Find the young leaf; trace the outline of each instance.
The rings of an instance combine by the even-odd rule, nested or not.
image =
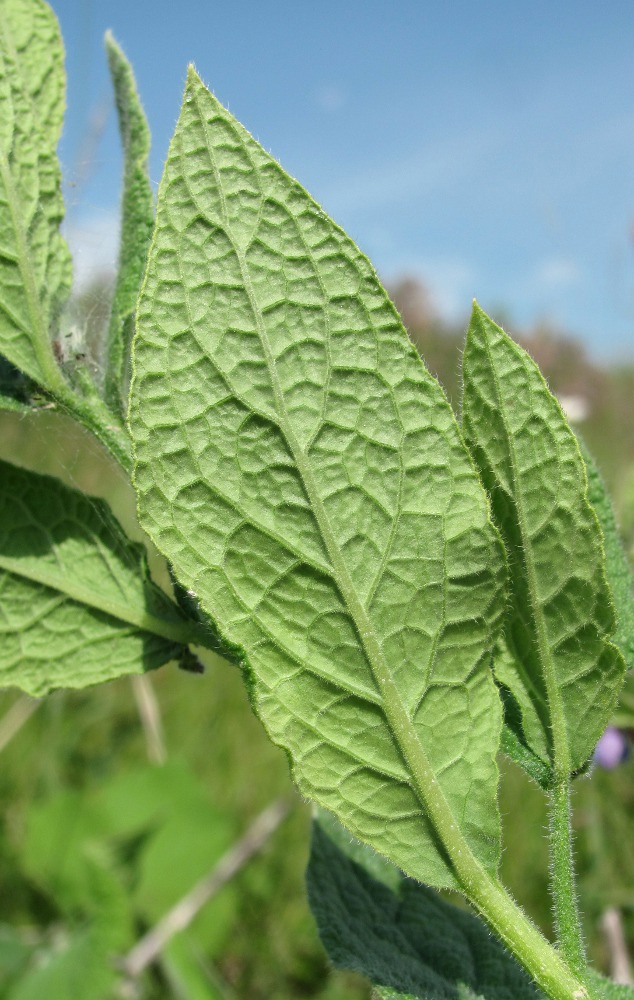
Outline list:
[[[180,580],[215,621],[225,644],[236,649],[248,672],[254,704],[272,739],[288,751],[300,790],[339,815],[346,826],[413,876],[432,884],[455,885],[452,867],[438,843],[439,832],[456,857],[463,850],[493,872],[499,857],[499,823],[496,796],[501,707],[489,670],[490,650],[501,612],[503,565],[499,543],[488,517],[486,500],[443,392],[423,366],[369,263],[349,239],[210,94],[192,70],[159,193],[156,227],[138,312],[130,425],[136,448],[136,480],[140,518]]]
[[[56,20],[49,6],[40,0],[4,0],[0,6],[0,351],[10,362],[46,388],[56,390],[64,383],[54,357],[52,342],[60,309],[70,289],[71,273],[70,254],[59,232],[63,211],[56,148],[61,129],[65,97],[63,50]]]
[[[143,547],[129,541],[103,501],[93,500],[55,480],[0,462],[0,687],[15,686],[36,697],[56,687],[82,687],[119,676],[149,670],[180,656],[186,643],[195,637],[176,607],[149,579]]]
[[[540,996],[523,971],[479,918],[442,899],[438,893],[408,879],[368,848],[352,840],[332,818],[321,812],[313,822],[307,880],[309,901],[323,944],[334,967],[357,971],[368,977],[381,997],[397,1000],[442,1000],[453,996],[458,1000],[536,1000]]]
[[[133,332],[136,305],[148,251],[154,220],[154,197],[147,170],[147,162],[150,149],[150,134],[146,118],[138,96],[132,67],[109,32],[106,36],[106,49],[115,95],[120,132],[124,154],[124,171],[119,264],[109,327],[105,389],[108,402],[116,414],[124,412],[128,373],[129,350]]]
[[[464,357],[464,430],[485,487],[490,493],[493,513],[507,548],[512,584],[506,634],[513,661],[512,670],[501,664],[501,681],[509,687],[522,710],[524,742],[560,775],[584,766],[610,717],[623,679],[624,663],[618,650],[606,640],[616,625],[606,579],[601,534],[596,517],[588,501],[585,471],[575,437],[534,362],[475,305],[468,333]]]

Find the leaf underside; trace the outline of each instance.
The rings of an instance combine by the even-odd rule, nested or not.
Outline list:
[[[182,654],[182,645],[169,636],[187,632],[180,615],[164,594],[149,580],[143,548],[127,539],[104,502],[90,499],[55,480],[0,462],[0,687],[15,686],[36,697],[58,687],[80,687],[155,668]]]
[[[309,901],[327,955],[335,967],[354,970],[368,977],[383,1000],[521,1000],[537,1000],[540,995],[521,968],[494,937],[480,919],[442,899],[437,892],[406,878],[367,847],[353,841],[332,818],[321,812],[313,822],[307,881]]]
[[[4,0],[0,5],[0,352],[13,364],[40,384],[47,385],[48,376],[55,365],[51,342],[56,330],[60,309],[69,292],[71,280],[70,253],[58,229],[63,216],[59,166],[56,155],[65,102],[65,82],[62,46],[55,15],[43,0]]]
[[[610,717],[622,682],[624,664],[619,651],[606,640],[615,629],[615,617],[606,580],[601,531],[588,499],[585,470],[576,440],[534,361],[475,305],[464,355],[464,426],[466,437],[492,503],[493,514],[506,546],[512,582],[505,637],[511,656],[498,658],[494,667],[499,680],[510,689],[522,710],[522,740],[545,762],[560,770],[550,735],[559,728],[561,745],[568,758],[562,766],[574,772],[585,764]]]
[[[434,885],[455,884],[423,806],[411,759],[423,756],[472,850],[491,871],[498,865],[499,837],[496,789],[501,707],[489,670],[489,655],[501,610],[504,565],[483,494],[446,399],[418,357],[370,265],[350,240],[209,93],[192,70],[159,193],[156,227],[138,313],[130,421],[136,452],[136,487],[141,521],[185,588],[194,594],[247,669],[254,704],[272,739],[288,751],[301,792],[338,814],[347,827],[416,877]]]

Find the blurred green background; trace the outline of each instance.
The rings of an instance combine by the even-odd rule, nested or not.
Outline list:
[[[170,665],[148,678],[156,698],[161,732],[157,745],[144,726],[133,684],[128,679],[83,692],[59,692],[39,704],[11,691],[0,696],[0,793],[3,805],[0,833],[0,999],[5,1000],[105,1000],[109,998],[199,1000],[288,1000],[309,997],[325,1000],[358,1000],[369,997],[369,987],[356,976],[330,971],[306,903],[303,880],[307,858],[310,809],[292,790],[285,755],[270,744],[251,710],[237,668],[208,656],[204,676],[185,673]],[[628,550],[634,545],[634,364],[600,368],[590,360],[577,340],[549,329],[516,331],[510,329],[535,358],[592,451],[611,490]],[[577,783],[574,800],[580,895],[589,950],[599,967],[609,972],[610,952],[601,924],[607,907],[618,906],[626,939],[634,955],[634,765],[630,760],[609,773],[598,769]],[[131,490],[89,436],[53,412],[32,415],[0,414],[0,457],[58,476],[94,495],[105,496],[129,531],[137,532]],[[135,983],[124,980],[109,956],[123,955],[242,835],[258,812],[280,795],[290,797],[291,812],[260,853],[210,902]],[[547,894],[546,819],[542,794],[516,769],[503,760],[501,803],[505,832],[504,877],[517,898],[548,934],[553,930]],[[458,409],[460,396],[458,366],[464,331],[446,326],[430,311],[424,287],[407,277],[390,288],[416,345]],[[75,303],[75,320],[84,332],[91,357],[108,307],[108,286],[99,282]]]

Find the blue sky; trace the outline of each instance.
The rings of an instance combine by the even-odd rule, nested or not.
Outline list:
[[[493,315],[505,315],[519,328],[546,320],[583,338],[595,358],[634,357],[634,3],[615,0],[603,6],[589,0],[470,2],[348,0],[231,2],[142,0],[52,0],[66,40],[69,83],[67,124],[60,151],[67,181],[69,238],[77,249],[80,275],[107,264],[116,254],[116,220],[121,164],[102,41],[104,31],[110,27],[132,61],[153,134],[151,177],[157,184],[179,108],[187,63],[192,61],[215,94],[355,239],[385,279],[411,273],[425,281],[440,312],[452,321],[466,318],[474,295]]]

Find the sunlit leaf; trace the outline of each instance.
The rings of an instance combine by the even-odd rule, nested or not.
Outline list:
[[[216,623],[223,640],[244,662],[255,706],[273,740],[288,750],[300,790],[338,814],[349,829],[397,862],[405,871],[432,884],[453,885],[454,876],[438,843],[435,823],[459,830],[480,862],[495,871],[499,853],[496,756],[502,712],[490,671],[490,652],[502,608],[503,562],[483,493],[445,396],[420,361],[371,266],[349,239],[209,93],[192,70],[159,194],[157,222],[138,313],[130,423],[136,446],[136,483],[141,521],[179,578]]]

